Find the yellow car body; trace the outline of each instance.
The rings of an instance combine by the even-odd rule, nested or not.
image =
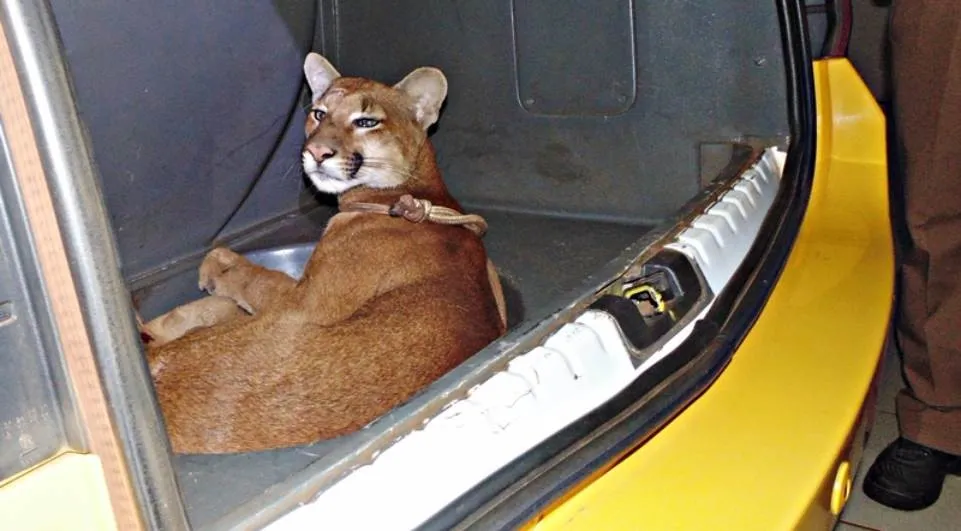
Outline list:
[[[873,420],[875,393],[892,304],[894,276],[894,252],[889,217],[884,115],[847,59],[824,59],[814,62],[818,141],[813,193],[789,260],[757,322],[713,385],[657,434],[620,461],[530,523],[536,531],[583,529],[587,530],[648,529],[719,530],[832,529],[849,494],[866,434]]]

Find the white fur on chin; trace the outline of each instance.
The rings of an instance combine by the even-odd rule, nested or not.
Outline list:
[[[315,187],[321,192],[336,195],[340,194],[363,183],[353,181],[345,181],[329,177],[325,175],[316,173],[308,173],[308,176]]]
[[[349,181],[344,179],[329,175],[327,171],[318,164],[311,154],[306,151],[302,153],[303,168],[312,183],[319,192],[330,194],[337,195],[363,183],[356,180]]]
[[[379,189],[399,186],[404,181],[389,172],[376,171],[369,168],[361,168],[357,175],[352,178],[345,176],[337,175],[337,171],[319,164],[309,152],[303,151],[302,156],[304,173],[310,178],[312,183],[320,192],[337,195],[355,187],[362,186]]]

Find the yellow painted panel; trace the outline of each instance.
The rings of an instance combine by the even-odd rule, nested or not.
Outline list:
[[[830,510],[833,485],[846,486],[843,475],[836,481],[837,471],[845,460],[858,461],[863,428],[861,413],[883,346],[892,302],[894,265],[888,208],[884,116],[847,60],[835,59],[815,62],[819,122],[816,170],[813,193],[802,227],[785,269],[759,319],[724,372],[700,398],[648,442],[604,474],[533,523],[536,530],[735,530],[830,529],[836,519]]]
[[[47,462],[0,487],[0,530],[33,531],[104,531],[116,529],[116,525],[103,475],[100,461],[95,455],[66,453]]]

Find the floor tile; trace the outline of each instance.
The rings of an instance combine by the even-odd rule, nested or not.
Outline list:
[[[935,505],[925,510],[913,512],[905,512],[889,509],[869,499],[862,491],[863,476],[883,448],[898,436],[896,417],[892,413],[879,412],[860,466],[854,489],[846,508],[840,517],[844,522],[882,531],[934,531],[959,529],[961,520],[961,478],[950,477],[946,480],[941,498]],[[856,531],[856,527],[852,529],[840,527],[843,531]]]
[[[836,526],[833,531],[882,531],[874,528],[866,527],[841,521]]]

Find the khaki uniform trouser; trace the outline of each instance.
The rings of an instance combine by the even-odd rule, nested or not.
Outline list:
[[[894,0],[891,22],[891,46],[895,115],[904,171],[904,207],[910,242],[902,261],[898,310],[895,323],[907,387],[898,394],[896,404],[901,434],[910,440],[955,454],[961,454],[961,0]]]

